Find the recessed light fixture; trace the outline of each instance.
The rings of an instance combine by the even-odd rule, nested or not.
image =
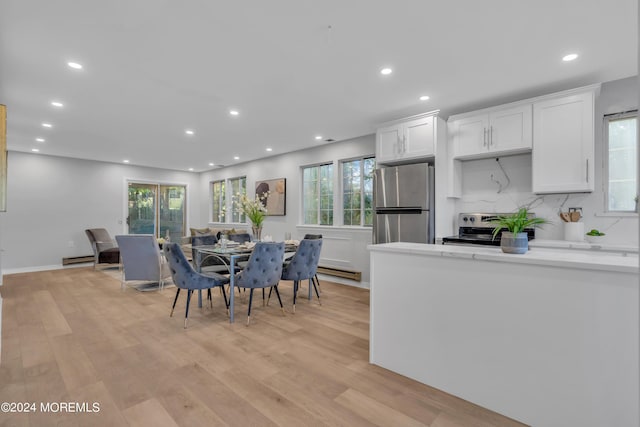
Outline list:
[[[60,102],[56,101],[52,101],[51,104],[52,106],[59,107],[63,107],[64,105]]]
[[[130,160],[126,159],[122,161],[124,162],[122,163],[130,163]]]
[[[42,123],[42,126],[46,128],[52,128],[52,124],[48,123]]]
[[[187,129],[186,131],[185,129],[185,134],[190,135],[194,135],[194,131],[189,129]]]
[[[240,114],[239,113],[237,110],[231,110],[229,111],[230,115],[236,116]]]
[[[266,149],[267,152],[271,152],[274,150],[270,147],[269,147],[267,148]]]
[[[192,171],[195,169],[191,167],[187,170]]]
[[[316,137],[315,135],[315,140],[321,140],[322,138],[322,136],[318,135]]]
[[[68,62],[67,65],[71,68],[79,70],[83,68],[84,67],[80,64],[75,62]]]
[[[45,139],[43,138],[36,138],[36,141],[39,142],[45,142]]]
[[[210,165],[208,166],[214,166],[214,163],[212,162],[208,164]]]
[[[234,160],[238,160],[241,158],[238,156],[234,156]]]
[[[39,152],[40,150],[36,148],[32,148],[31,151],[34,152]]]
[[[426,95],[422,95],[424,96],[420,96],[419,99],[421,101],[425,101],[430,99],[430,97]]]
[[[388,75],[392,73],[394,71],[390,68],[382,68],[380,71],[381,74],[384,75]]]
[[[573,54],[568,54],[563,57],[562,60],[566,62],[572,61],[578,58],[578,54],[572,53]]]

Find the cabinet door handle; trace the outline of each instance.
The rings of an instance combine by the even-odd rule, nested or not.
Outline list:
[[[402,148],[402,153],[405,153],[406,151],[406,135],[403,135]]]
[[[489,145],[492,146],[493,146],[493,126],[490,126],[489,131]]]
[[[487,147],[487,128],[483,128],[483,147]]]
[[[586,162],[586,182],[589,183],[589,160],[587,157]]]

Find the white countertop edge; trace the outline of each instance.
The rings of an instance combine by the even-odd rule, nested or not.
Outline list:
[[[529,242],[529,248],[551,248],[568,249],[589,250],[613,252],[633,253],[638,254],[639,250],[638,246],[622,245],[613,245],[605,242],[601,243],[595,243],[559,240],[534,239]]]
[[[532,248],[525,254],[504,254],[499,247],[478,247],[447,245],[436,245],[402,242],[368,245],[369,250],[373,252],[384,252],[403,253],[430,256],[442,256],[500,262],[509,262],[523,264],[606,271],[635,274],[639,274],[639,259],[636,254],[624,255],[620,254],[604,255],[600,252],[588,253],[577,251],[570,251],[554,249]]]

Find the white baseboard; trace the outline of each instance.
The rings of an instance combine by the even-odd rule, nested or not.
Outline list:
[[[25,267],[9,269],[3,269],[3,276],[14,274],[34,272],[63,269],[85,267],[94,265],[92,263],[82,263],[78,264],[67,265],[63,266],[58,264],[54,265],[34,266]]]

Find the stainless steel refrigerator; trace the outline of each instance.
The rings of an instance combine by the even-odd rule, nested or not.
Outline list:
[[[427,164],[411,164],[399,166],[382,168],[375,170],[374,181],[374,198],[373,243],[403,242],[434,243],[434,167]]]

